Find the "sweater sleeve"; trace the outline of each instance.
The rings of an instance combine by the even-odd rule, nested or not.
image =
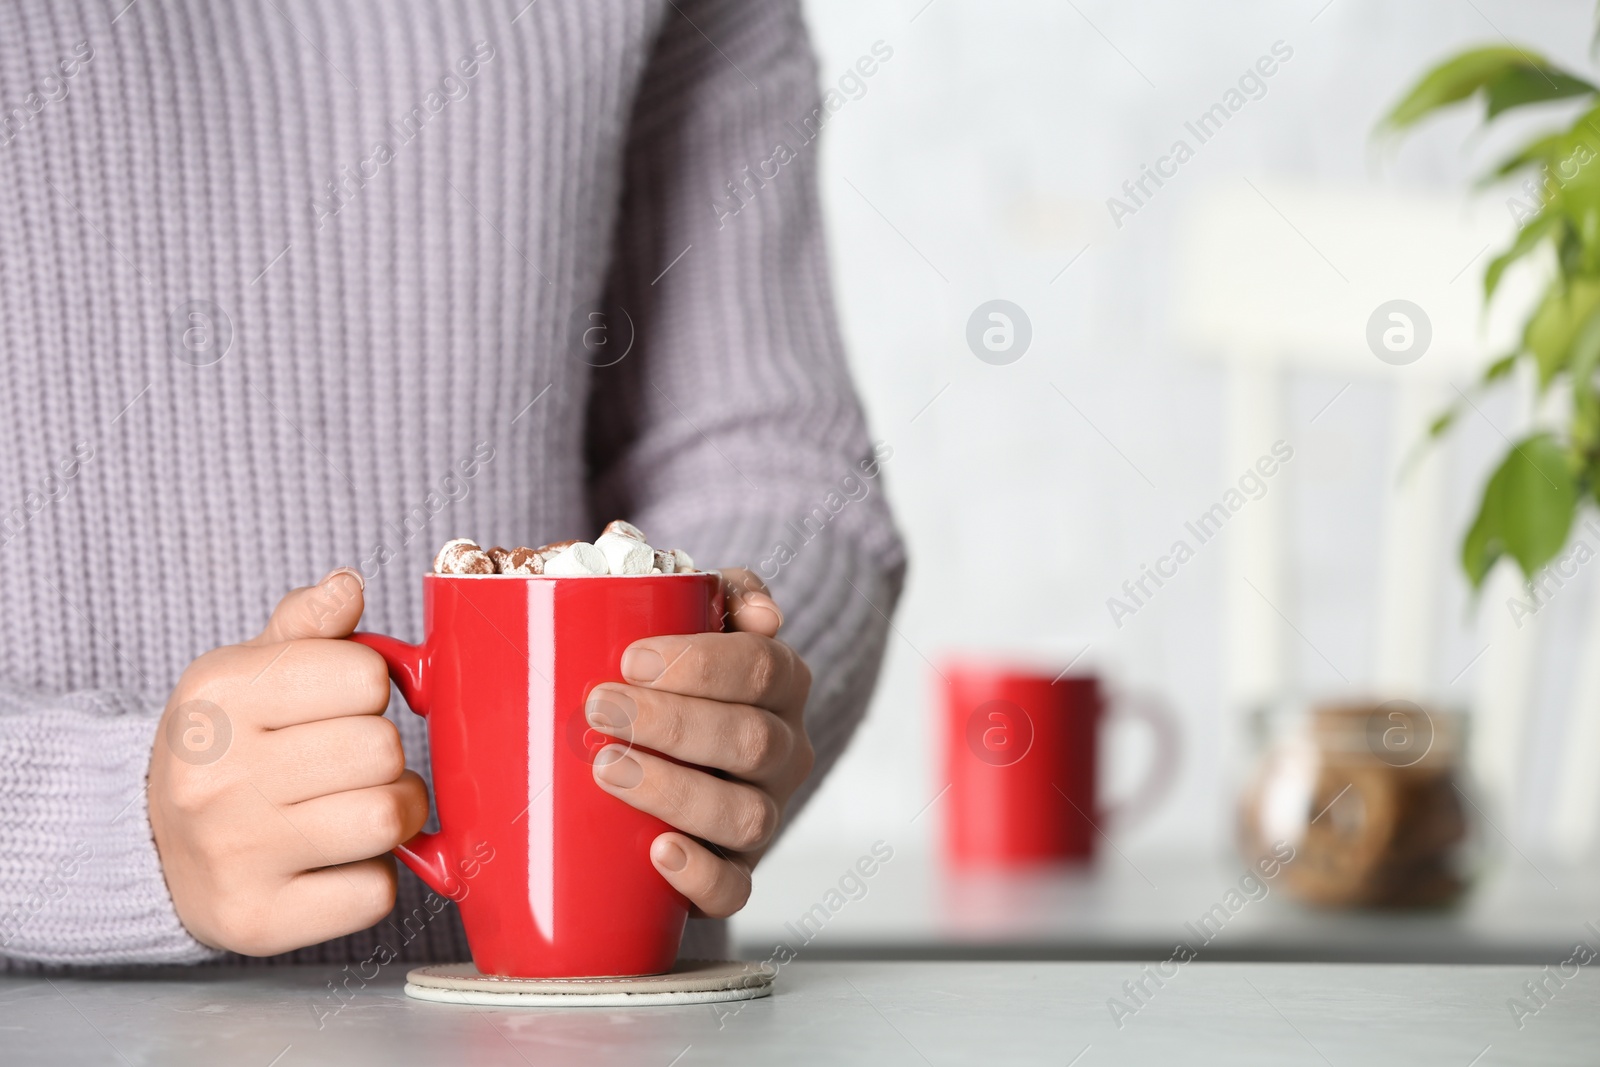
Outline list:
[[[622,202],[604,307],[612,354],[627,354],[592,374],[590,412],[591,505],[597,520],[628,515],[658,544],[685,547],[702,567],[748,566],[767,581],[786,616],[781,636],[805,658],[815,678],[805,720],[817,754],[816,770],[788,807],[791,820],[845,748],[869,701],[905,570],[904,552],[881,485],[893,443],[871,440],[848,372],[832,306],[816,187],[817,131],[825,120],[813,57],[795,1],[683,0],[669,11],[639,90],[629,140]]]
[[[145,789],[147,765],[162,703],[128,692],[94,689],[50,696],[0,688],[0,970],[27,969],[29,963],[60,965],[190,963],[220,956],[193,939],[179,921],[168,892],[148,821]]]

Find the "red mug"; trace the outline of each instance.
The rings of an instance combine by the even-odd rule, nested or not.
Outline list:
[[[1120,700],[1118,713],[1144,719],[1152,726],[1157,748],[1145,785],[1127,802],[1110,807],[1099,801],[1099,733],[1108,705],[1099,679],[1092,675],[1059,676],[1001,664],[966,661],[947,663],[941,672],[945,687],[945,770],[949,792],[943,836],[947,861],[956,868],[999,868],[1093,859],[1100,834],[1111,819],[1123,825],[1152,809],[1173,782],[1178,759],[1178,732],[1171,714],[1151,700]]]
[[[620,660],[628,645],[645,637],[721,630],[724,606],[720,574],[701,573],[617,577],[425,576],[423,642],[420,647],[378,634],[356,633],[351,639],[379,651],[411,709],[426,718],[438,833],[420,833],[394,851],[433,891],[458,902],[475,965],[485,975],[549,978],[645,975],[669,971],[675,963],[689,903],[662,878],[649,859],[650,843],[669,826],[603,791],[592,779],[592,755],[615,739],[587,728],[585,701],[596,684],[621,681]]]

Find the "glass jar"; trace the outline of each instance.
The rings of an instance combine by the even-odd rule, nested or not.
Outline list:
[[[1444,906],[1458,900],[1476,873],[1482,839],[1465,761],[1465,722],[1461,715],[1397,701],[1274,708],[1255,715],[1257,759],[1254,773],[1240,800],[1239,842],[1246,861],[1274,860],[1282,864],[1281,884],[1294,898],[1328,908],[1404,908]]]

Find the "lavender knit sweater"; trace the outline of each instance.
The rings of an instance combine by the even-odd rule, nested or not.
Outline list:
[[[622,515],[707,565],[752,565],[768,576],[816,681],[807,715],[821,777],[846,745],[870,693],[905,564],[877,479],[860,474],[871,445],[836,335],[815,193],[817,77],[795,3],[770,0],[238,0],[8,0],[0,6],[0,724],[0,966],[199,961],[214,957],[178,923],[151,838],[142,786],[164,695],[193,656],[256,633],[283,592],[347,563],[367,573],[365,628],[418,638],[421,572],[448,536],[522,545],[592,533],[599,521]],[[406,939],[395,921],[282,959],[362,960],[384,941],[403,959],[466,958],[453,907]],[[427,773],[422,721],[393,704],[411,765]],[[415,914],[425,890],[403,870],[398,912]],[[719,923],[692,930],[686,951],[718,951]]]

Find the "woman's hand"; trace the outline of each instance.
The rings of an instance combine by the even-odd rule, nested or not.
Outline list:
[[[775,639],[783,617],[761,581],[746,569],[723,571],[731,632],[638,640],[625,651],[620,668],[630,684],[605,684],[595,688],[585,711],[590,726],[625,743],[604,747],[595,757],[594,778],[607,792],[683,831],[660,834],[653,843],[650,858],[662,875],[707,917],[726,917],[742,908],[751,892],[750,871],[779,827],[787,801],[809,774],[815,757],[802,720],[811,681],[808,667],[791,648]],[[654,751],[695,766],[686,767],[656,755]]]
[[[282,598],[261,636],[209,652],[191,662],[175,688],[153,747],[149,773],[149,817],[167,883],[179,918],[196,939],[210,946],[256,956],[276,954],[367,928],[391,911],[396,895],[396,872],[389,851],[418,831],[428,816],[427,791],[421,778],[407,769],[396,725],[382,716],[389,699],[388,669],[377,652],[346,640],[364,611],[363,584],[355,571],[342,570]]]

